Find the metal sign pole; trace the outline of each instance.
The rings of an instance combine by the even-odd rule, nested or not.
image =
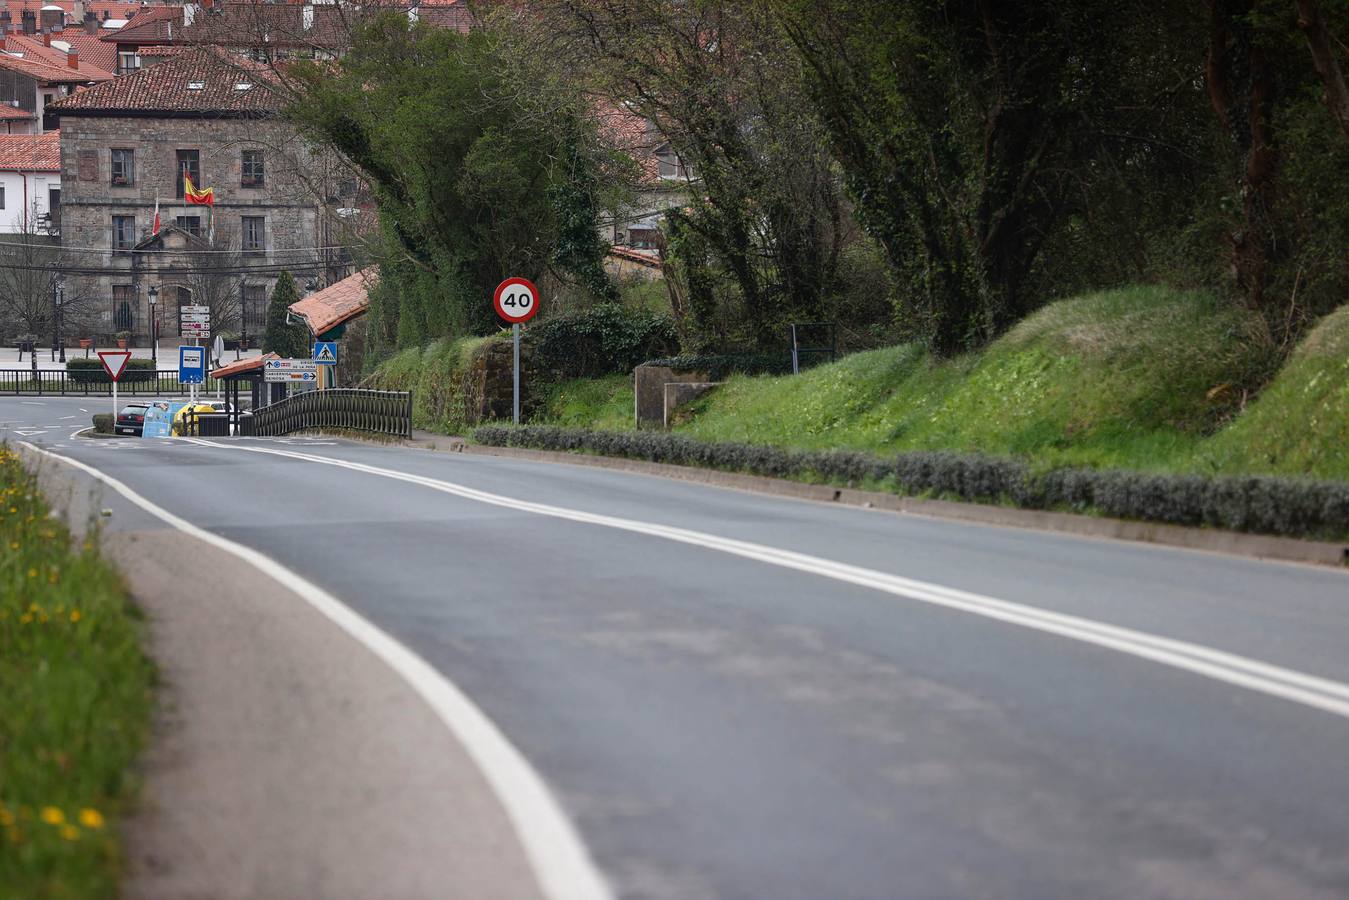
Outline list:
[[[115,425],[118,412],[118,404],[117,400],[118,396],[117,389],[117,381],[115,378],[112,383],[112,403],[113,409],[114,431],[116,430]]]
[[[520,425],[520,325],[516,323],[512,325],[513,339],[514,376],[513,383],[513,424]]]

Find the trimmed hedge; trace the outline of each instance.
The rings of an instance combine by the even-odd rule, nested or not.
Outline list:
[[[105,434],[110,434],[114,433],[114,416],[110,413],[101,413],[92,415],[92,422],[96,433]]]
[[[613,374],[626,374],[653,354],[670,352],[678,347],[678,336],[670,317],[643,311],[629,310],[617,304],[606,303],[584,311],[548,319],[532,326],[530,334],[536,364],[561,379],[590,378]]]
[[[76,383],[110,383],[109,379],[100,359],[95,357],[85,358],[81,357],[68,360],[66,365],[70,380]],[[127,361],[126,368],[119,382],[146,382],[154,380],[157,367],[153,359],[132,358]]]
[[[1071,468],[1036,473],[1025,462],[1003,457],[942,451],[916,451],[887,456],[848,451],[797,451],[757,445],[703,442],[663,432],[600,432],[542,426],[482,426],[474,432],[475,441],[487,445],[607,455],[671,464],[707,467],[771,477],[820,480],[851,485],[885,483],[901,495],[928,494],[974,502],[1007,503],[1027,509],[1057,509],[1098,513],[1110,517],[1292,537],[1338,539],[1349,537],[1349,484],[1267,476],[1214,477]]]
[[[679,356],[645,360],[642,365],[666,367],[681,371],[706,372],[711,380],[720,381],[732,374],[755,375],[767,374],[776,375],[791,373],[791,360],[789,355],[767,354],[687,354]]]

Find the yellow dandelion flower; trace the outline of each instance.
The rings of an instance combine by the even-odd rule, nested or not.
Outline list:
[[[27,573],[27,577],[31,579],[36,578],[38,574],[38,570],[36,568],[30,567]]]
[[[41,613],[38,617],[39,624],[45,624],[49,621],[49,617],[45,613]]]
[[[34,615],[31,613],[26,613],[20,617],[20,624],[26,625],[31,623],[34,619]]]
[[[11,550],[16,551],[20,549],[20,545],[16,540],[15,542],[11,542],[9,546]]]
[[[68,841],[74,841],[78,839],[80,835],[80,830],[75,826],[71,824],[66,824],[60,827],[60,834],[62,838]]]
[[[71,611],[69,618],[72,623],[78,623],[82,617],[80,612],[76,609]]]
[[[48,806],[42,809],[40,815],[42,821],[50,825],[59,825],[65,822],[65,818],[63,812],[58,807]]]
[[[7,827],[11,827],[15,821],[13,814],[6,808],[0,808],[0,826]]]
[[[43,610],[38,604],[34,603],[30,603],[28,611],[32,613],[37,613]]]
[[[94,829],[102,828],[104,824],[104,820],[101,814],[97,810],[90,808],[83,808],[79,814],[79,820],[80,824],[87,828]]]
[[[53,585],[57,584],[59,581],[59,572],[54,571],[49,574],[48,579],[49,583]]]

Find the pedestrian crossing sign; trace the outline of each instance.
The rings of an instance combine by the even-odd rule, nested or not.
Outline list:
[[[337,363],[337,342],[315,342],[313,350],[313,360],[319,364],[334,365]]]

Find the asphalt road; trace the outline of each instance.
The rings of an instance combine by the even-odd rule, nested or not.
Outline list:
[[[619,897],[838,900],[858,898],[1349,898],[1349,575],[1341,571],[831,507],[600,470],[326,440],[80,440],[69,436],[80,401],[0,399],[0,430],[94,466],[199,527],[256,549],[332,593],[443,673],[481,708],[546,780]]]

